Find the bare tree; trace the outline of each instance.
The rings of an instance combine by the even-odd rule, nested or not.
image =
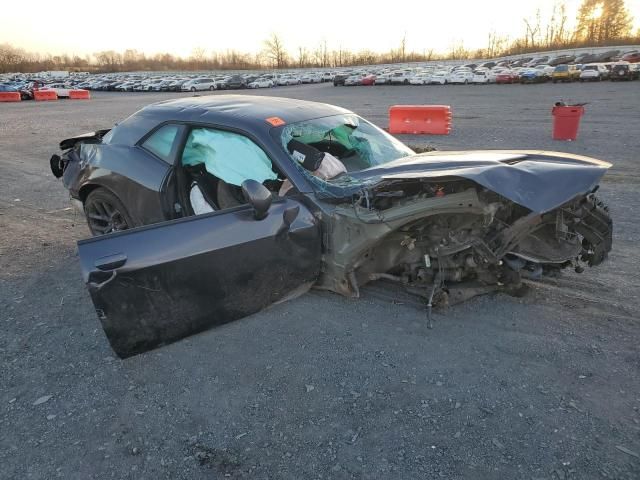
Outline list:
[[[99,66],[108,71],[117,71],[122,63],[122,54],[112,50],[108,50],[95,53],[94,56]]]
[[[463,42],[459,40],[459,42],[452,44],[449,54],[449,58],[456,60],[465,59],[469,58],[469,52],[464,46]]]
[[[541,16],[540,9],[538,9],[535,16],[533,20],[528,18],[523,19],[526,27],[526,42],[525,46],[528,47],[535,48],[537,45],[537,40],[541,30]]]
[[[406,61],[406,47],[407,43],[406,32],[405,32],[401,40],[399,49],[399,53],[401,61],[404,62]]]
[[[202,47],[197,47],[192,50],[190,58],[193,61],[195,68],[199,69],[203,68],[205,64],[206,54],[206,50]]]
[[[314,62],[316,66],[321,67],[325,67],[329,66],[330,62],[330,54],[328,49],[328,45],[326,39],[324,39],[313,52]]]
[[[280,37],[276,33],[272,33],[269,39],[264,41],[265,49],[265,53],[267,57],[271,60],[272,64],[278,68],[284,68],[287,64],[287,58],[288,56],[282,41]]]
[[[309,53],[306,47],[300,46],[298,48],[298,58],[297,63],[299,68],[302,68],[309,65]]]

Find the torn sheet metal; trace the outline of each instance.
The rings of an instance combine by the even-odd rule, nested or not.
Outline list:
[[[491,151],[487,152],[431,152],[403,159],[360,172],[356,176],[366,178],[373,174],[385,180],[426,178],[457,177],[468,179],[504,197],[537,213],[543,213],[554,209],[576,196],[592,190],[611,165],[595,159],[569,154],[558,154],[522,151]]]

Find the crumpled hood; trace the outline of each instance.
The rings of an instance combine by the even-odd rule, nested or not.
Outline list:
[[[431,152],[402,158],[392,162],[350,174],[353,178],[362,180],[378,177],[383,180],[450,177],[458,177],[470,180],[496,193],[537,213],[543,213],[554,209],[578,195],[592,191],[611,164],[592,158],[560,152],[530,151],[483,150],[478,151]]]

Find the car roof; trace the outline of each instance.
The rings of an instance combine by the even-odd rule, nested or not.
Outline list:
[[[272,117],[278,117],[286,123],[293,123],[316,118],[353,112],[333,105],[288,98],[247,95],[208,95],[199,97],[186,97],[155,103],[141,109],[120,123],[114,129],[109,143],[118,144],[133,145],[157,125],[166,122],[188,122],[210,124],[234,128],[257,134],[266,132],[274,127],[265,120]]]

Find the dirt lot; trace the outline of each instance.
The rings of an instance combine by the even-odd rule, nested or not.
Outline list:
[[[614,162],[600,192],[614,214],[615,244],[609,261],[593,270],[536,285],[524,299],[495,295],[478,298],[437,315],[434,330],[426,330],[424,311],[380,285],[367,288],[359,301],[313,291],[298,299],[150,353],[121,361],[111,352],[80,278],[75,241],[89,234],[84,222],[72,213],[61,184],[49,173],[48,160],[59,140],[76,133],[107,127],[146,104],[179,94],[95,94],[92,101],[0,104],[0,402],[0,478],[69,479],[353,478],[540,479],[640,479],[640,257],[638,253],[640,195],[640,82],[605,84],[343,88],[318,85],[254,92],[334,103],[350,108],[384,126],[390,104],[430,103],[452,105],[455,129],[450,136],[409,139],[412,143],[428,141],[440,149],[511,148],[553,149],[586,154]],[[557,100],[590,102],[577,143],[553,142],[550,138],[550,106]]]

